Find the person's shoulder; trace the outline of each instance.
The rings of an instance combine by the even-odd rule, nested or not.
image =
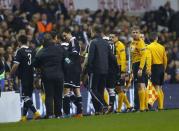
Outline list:
[[[94,45],[99,41],[95,38],[91,40],[90,45]]]
[[[99,41],[99,39],[95,38],[93,39],[92,39],[91,43],[95,43]]]
[[[149,49],[153,46],[153,42],[147,45],[146,46],[147,49]]]
[[[44,54],[45,51],[46,53],[45,49],[46,51],[46,48],[43,48],[39,50],[36,54],[37,57],[39,57]]]
[[[125,46],[123,42],[119,41],[118,42],[118,46],[121,48],[125,48]]]
[[[25,50],[23,48],[19,48],[16,50],[16,54],[19,53],[23,52]]]
[[[145,47],[145,41],[141,39],[139,39],[138,44],[140,45],[144,45]]]
[[[56,48],[61,51],[65,50],[64,49],[62,45],[55,45],[54,49],[55,48]]]

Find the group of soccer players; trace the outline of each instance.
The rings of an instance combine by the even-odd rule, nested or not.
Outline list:
[[[132,39],[128,45],[121,42],[117,33],[112,33],[107,36],[106,37],[100,29],[92,30],[99,34],[94,35],[90,45],[86,48],[84,64],[81,61],[80,50],[80,46],[77,39],[72,36],[71,30],[67,28],[60,34],[62,39],[59,42],[57,35],[53,36],[55,34],[49,33],[52,36],[50,40],[41,42],[48,43],[54,43],[54,51],[62,47],[64,55],[63,60],[63,68],[62,70],[64,77],[61,82],[64,86],[64,90],[59,90],[61,94],[63,93],[63,116],[62,114],[54,116],[57,118],[66,117],[71,117],[70,112],[70,102],[73,102],[77,108],[77,112],[75,117],[80,118],[83,116],[82,103],[82,99],[80,91],[80,87],[83,83],[87,87],[92,96],[92,100],[95,110],[95,114],[107,113],[114,112],[114,107],[115,95],[118,94],[118,106],[116,112],[120,112],[124,101],[127,112],[135,110],[143,112],[149,110],[147,102],[147,96],[146,89],[148,78],[151,77],[151,80],[158,93],[158,109],[162,111],[164,96],[162,89],[162,85],[164,81],[164,75],[167,64],[167,58],[165,48],[157,42],[158,38],[157,33],[151,33],[151,43],[146,46],[139,27],[136,26],[131,28]],[[31,99],[33,89],[34,67],[34,60],[38,55],[40,53],[45,53],[45,50],[41,49],[35,51],[28,46],[27,37],[22,35],[17,39],[20,44],[20,48],[17,50],[10,76],[13,76],[18,68],[18,75],[21,81],[22,91],[22,96],[24,103],[21,121],[26,121],[27,117],[26,116],[28,109],[31,109],[34,114],[34,119],[39,119],[40,115],[35,108]],[[134,83],[135,95],[134,107],[131,107],[126,94],[132,82]],[[104,90],[106,87],[109,95],[109,103],[105,101]],[[53,106],[53,101],[49,102],[46,101],[46,107]],[[46,59],[48,61],[53,60],[54,55],[52,55]],[[52,114],[47,114],[47,118],[53,118]],[[62,100],[62,94],[59,98],[59,102]],[[87,81],[83,77],[89,76]],[[71,92],[75,92],[72,98],[71,96]],[[49,110],[56,110],[52,108],[46,108]],[[51,63],[46,66],[55,65]],[[81,64],[86,65],[81,68]],[[49,48],[49,46],[45,46],[44,48]],[[54,111],[46,111],[50,113]],[[49,70],[49,73],[54,73]],[[44,69],[40,66],[42,71]],[[129,59],[127,61],[127,55]]]

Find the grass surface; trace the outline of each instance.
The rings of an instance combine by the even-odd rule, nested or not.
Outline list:
[[[42,120],[34,121],[34,120],[23,123],[17,122],[19,123],[10,123],[0,124],[0,131],[179,131],[179,110],[168,110],[164,111],[158,112],[134,113],[112,114],[110,115],[92,116],[84,117],[80,119],[73,118],[63,119],[58,119]]]

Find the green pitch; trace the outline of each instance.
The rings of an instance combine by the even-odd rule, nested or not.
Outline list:
[[[86,117],[79,119],[72,118],[68,119],[58,119],[42,120],[34,121],[34,120],[23,123],[17,122],[19,123],[14,123],[0,124],[0,131],[179,131],[179,110],[169,110],[165,111],[157,112],[135,113],[111,114],[112,115],[91,116]]]

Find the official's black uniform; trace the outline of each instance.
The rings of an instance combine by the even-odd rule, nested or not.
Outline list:
[[[54,106],[54,113],[56,117],[58,117],[62,115],[61,109],[62,107],[62,97],[63,87],[64,71],[63,67],[64,63],[64,53],[62,48],[57,46],[52,43],[48,43],[44,48],[40,50],[36,56],[33,64],[35,65],[33,66],[40,68],[42,73],[42,80],[44,85],[46,97],[45,101],[47,113],[47,117],[51,117],[53,114],[53,104]]]
[[[30,48],[27,46],[23,45],[19,50],[17,50],[14,61],[15,64],[19,64],[18,71],[18,77],[19,77],[21,81],[22,93],[22,97],[24,101],[24,104],[23,115],[27,115],[26,114],[29,107],[35,114],[36,111],[31,100],[33,89],[33,74],[34,72],[32,64],[32,59],[34,58],[35,54],[34,50]]]
[[[108,73],[109,69],[109,65],[110,61],[113,62],[115,58],[113,56],[111,52],[109,44],[108,45],[107,41],[103,40],[101,36],[96,36],[96,38],[92,40],[91,44],[90,45],[88,57],[88,62],[87,69],[88,67],[88,72],[90,75],[90,85],[94,94],[101,102],[102,103],[101,105],[96,98],[92,95],[92,100],[96,113],[101,112],[102,110],[102,105],[103,103],[103,106],[107,106],[107,105],[104,100],[104,88],[106,85],[106,80]]]

